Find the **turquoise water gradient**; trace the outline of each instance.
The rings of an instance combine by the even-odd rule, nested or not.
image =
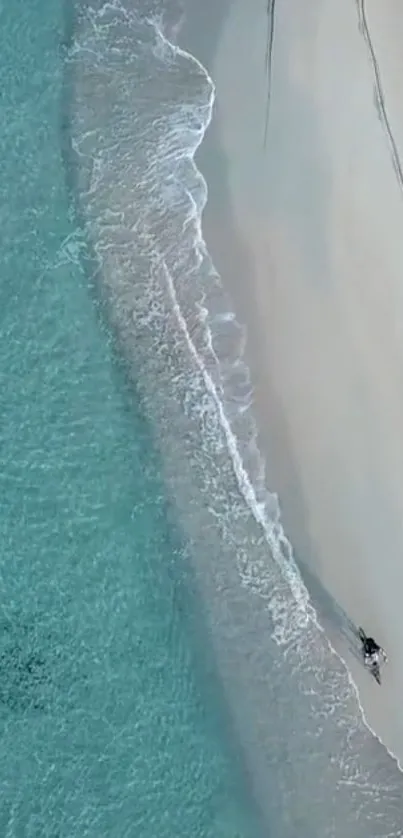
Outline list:
[[[0,574],[0,836],[36,836],[56,838],[92,836],[232,836],[247,834],[245,811],[240,794],[239,773],[234,771],[226,742],[217,735],[222,714],[214,678],[209,685],[197,660],[201,642],[191,610],[197,598],[188,596],[183,551],[166,513],[167,504],[157,456],[134,392],[128,390],[96,311],[77,254],[83,245],[75,231],[61,154],[63,6],[60,0],[14,0],[0,11],[2,46],[0,57],[1,108],[0,445],[1,467]]]

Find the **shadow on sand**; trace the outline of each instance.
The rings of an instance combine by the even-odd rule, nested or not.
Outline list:
[[[347,647],[349,652],[359,663],[363,665],[363,651],[358,628],[343,608],[324,586],[316,574],[302,561],[298,557],[297,562],[301,575],[310,595],[314,607],[318,615],[319,620],[330,640],[339,640]]]

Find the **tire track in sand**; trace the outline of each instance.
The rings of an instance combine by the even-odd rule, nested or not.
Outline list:
[[[271,92],[272,62],[274,36],[275,12],[275,0],[268,0],[267,5],[267,39],[265,59],[265,70],[267,78],[267,95],[265,113],[264,135],[263,140],[263,147],[266,148],[269,123],[269,119]]]
[[[365,5],[365,0],[356,0],[359,29],[365,40],[374,74],[374,85],[375,105],[389,145],[393,165],[400,189],[403,195],[403,170],[396,142],[393,135],[386,108],[385,97],[382,85],[379,66],[374,47],[372,42],[367,20]]]

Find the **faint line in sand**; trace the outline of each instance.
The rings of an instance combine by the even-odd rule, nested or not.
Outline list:
[[[266,149],[268,131],[270,106],[271,92],[272,63],[272,59],[274,36],[275,10],[275,0],[268,0],[267,7],[267,36],[266,43],[265,66],[265,70],[267,78],[267,95],[265,113],[265,119],[263,145]]]
[[[367,21],[365,6],[365,0],[356,0],[356,4],[358,12],[359,28],[367,45],[371,63],[373,68],[375,80],[374,86],[375,104],[380,121],[383,127],[390,146],[392,161],[395,172],[401,190],[403,193],[403,171],[397,147],[389,121],[386,110],[386,106],[384,94],[382,86],[379,66],[371,38]]]

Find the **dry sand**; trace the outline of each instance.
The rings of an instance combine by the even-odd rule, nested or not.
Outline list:
[[[266,145],[264,137],[268,82],[265,61],[267,42],[267,0],[236,0],[226,21],[214,63],[210,68],[218,89],[214,127],[227,160],[232,212],[250,271],[241,275],[226,245],[224,220],[215,245],[223,278],[238,301],[239,313],[249,326],[249,356],[257,387],[257,408],[273,486],[278,489],[286,526],[295,547],[351,619],[375,635],[391,657],[380,689],[352,656],[337,633],[332,638],[353,672],[369,723],[403,763],[403,386],[403,191],[399,173],[399,148],[403,152],[403,5],[397,0],[368,0],[364,7],[349,0],[285,0],[275,5],[270,107]],[[373,65],[368,33],[378,66]]]

